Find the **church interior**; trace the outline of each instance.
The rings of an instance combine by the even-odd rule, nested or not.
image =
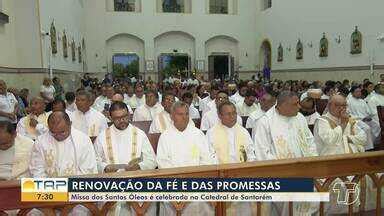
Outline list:
[[[340,0],[336,1],[280,0],[0,0],[0,215],[107,215],[353,215],[384,215],[384,0]],[[97,177],[240,178],[312,178],[316,192],[330,192],[329,202],[288,202],[279,204],[266,202],[242,203],[217,202],[187,203],[176,202],[148,203],[131,202],[126,205],[116,202],[75,204],[24,203],[20,201],[20,178],[51,178],[72,175],[93,175]],[[341,181],[343,189],[347,204],[340,205],[335,187]],[[358,195],[349,194],[346,182],[357,185]]]

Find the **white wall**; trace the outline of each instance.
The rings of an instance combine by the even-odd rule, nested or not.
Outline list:
[[[370,64],[370,58],[373,57],[375,65],[384,65],[384,43],[380,42],[376,39],[379,33],[384,33],[384,28],[383,24],[384,16],[382,8],[384,8],[384,1],[380,0],[363,1],[357,0],[340,0],[336,1],[328,0],[319,1],[297,0],[285,1],[287,0],[273,0],[272,7],[264,11],[260,11],[261,2],[258,6],[256,21],[257,32],[257,46],[260,47],[263,40],[268,38],[272,45],[272,70],[298,69],[315,68],[343,67],[366,66]],[[363,38],[362,54],[354,55],[350,55],[350,38],[355,26],[358,26]],[[327,58],[319,58],[319,42],[324,31],[329,41],[329,50]],[[300,61],[296,61],[296,44],[299,37],[304,44],[304,58]],[[284,48],[284,62],[277,62],[277,48],[280,42]],[[329,77],[334,71],[330,70],[328,71],[323,71],[323,77]],[[340,44],[336,43],[335,40],[340,34],[341,40]],[[301,73],[301,78],[314,78]],[[314,44],[312,48],[307,45],[311,43]],[[360,77],[366,76],[366,71]],[[286,50],[291,46],[291,51]],[[358,79],[358,74],[353,78]]]
[[[0,10],[9,16],[9,23],[5,24],[0,24],[0,45],[1,49],[0,53],[0,66],[13,67],[17,65],[16,59],[15,42],[14,38],[15,28],[15,18],[14,20],[15,15],[13,5],[13,1],[11,0],[2,0],[2,5]]]
[[[145,59],[157,61],[158,53],[155,47],[155,43],[154,39],[158,36],[166,32],[184,32],[192,36],[194,40],[195,59],[191,60],[206,60],[205,65],[207,69],[207,62],[205,46],[206,41],[215,36],[222,35],[234,38],[239,41],[238,46],[238,57],[237,61],[244,71],[251,71],[256,69],[255,60],[257,56],[258,49],[256,49],[256,28],[255,21],[256,19],[255,10],[257,2],[252,0],[243,0],[238,2],[236,15],[227,15],[207,14],[206,5],[206,1],[192,1],[192,9],[190,14],[165,13],[156,13],[156,0],[150,0],[142,1],[141,13],[108,12],[106,8],[106,4],[105,0],[97,0],[93,1],[86,1],[85,11],[86,35],[88,39],[88,61],[89,71],[96,72],[107,72],[106,62],[109,62],[109,57],[104,46],[106,40],[115,35],[123,33],[127,33],[138,37],[144,40],[145,48]],[[171,44],[167,49],[183,49],[182,45],[168,39]],[[157,64],[154,69],[157,71]]]
[[[55,69],[66,70],[79,72],[83,72],[83,64],[78,62],[78,52],[76,49],[76,61],[72,62],[71,48],[70,44],[74,38],[77,49],[81,44],[81,39],[85,36],[84,29],[84,8],[85,0],[40,0],[40,7],[41,27],[45,32],[49,32],[52,21],[54,20],[56,29],[58,50],[57,54],[52,55],[51,60],[52,67]],[[48,68],[50,49],[50,38],[45,36],[42,42],[43,48],[44,67]],[[63,44],[62,42],[63,30],[66,30],[67,39],[69,43],[68,48],[68,58],[63,58]],[[86,45],[88,45],[86,37],[85,39]]]

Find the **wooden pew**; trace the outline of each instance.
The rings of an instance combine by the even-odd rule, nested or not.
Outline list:
[[[149,131],[150,126],[152,121],[138,121],[134,122],[136,121],[130,123],[134,124],[133,125],[139,128],[145,132],[147,134]]]
[[[379,116],[379,121],[381,129],[381,142],[379,146],[377,147],[379,151],[380,150],[384,150],[384,106],[378,106],[377,108],[378,118]]]

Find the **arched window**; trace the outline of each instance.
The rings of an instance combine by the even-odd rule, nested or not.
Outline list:
[[[210,0],[209,5],[209,13],[214,14],[228,14],[228,0]]]
[[[162,6],[163,12],[176,13],[183,13],[184,11],[184,0],[162,0]]]
[[[135,8],[136,0],[114,0],[114,10],[117,11],[127,11],[134,12],[135,10]]]

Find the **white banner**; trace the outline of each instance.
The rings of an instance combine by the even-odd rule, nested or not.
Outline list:
[[[78,193],[68,193],[68,198],[70,202],[75,202],[116,201],[139,202],[213,202],[217,201],[226,202],[287,202],[291,201],[296,202],[329,202],[329,192],[278,192],[256,193],[239,193],[213,192],[208,193],[196,192],[190,193],[186,192],[174,193],[165,192],[157,193],[146,192],[134,193],[121,193],[103,192],[93,193],[82,192]]]

